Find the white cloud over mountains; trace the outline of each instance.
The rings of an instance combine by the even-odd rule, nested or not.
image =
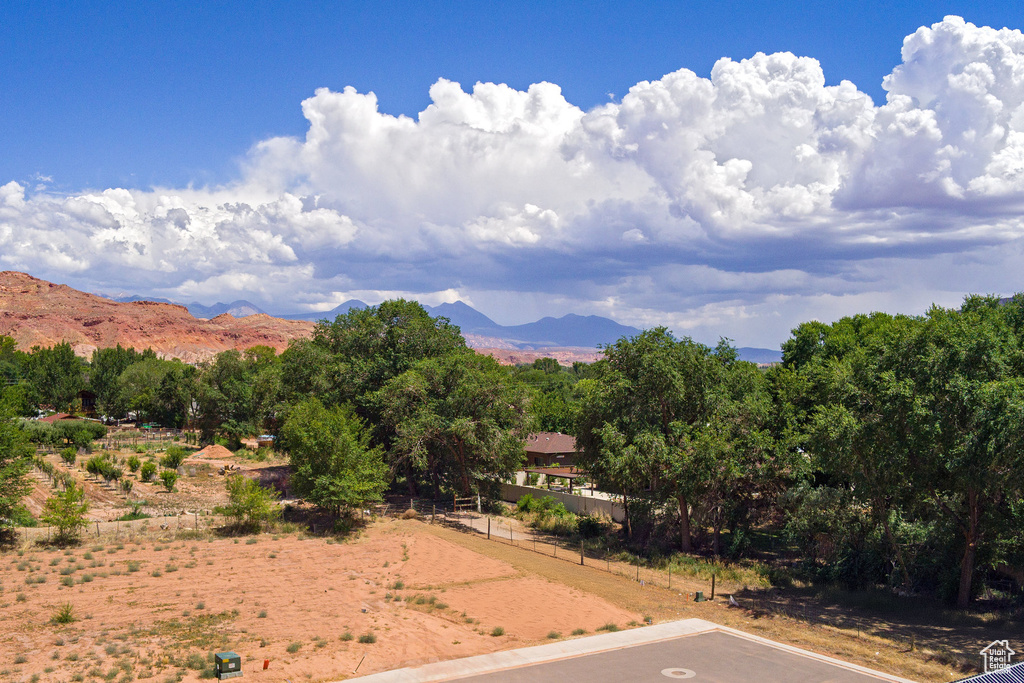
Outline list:
[[[663,324],[706,341],[726,334],[745,344],[777,344],[797,322],[881,308],[919,313],[930,303],[955,304],[965,291],[1017,292],[1024,234],[1024,39],[1020,31],[986,29],[949,17],[906,38],[901,62],[885,80],[887,103],[878,107],[851,82],[828,86],[817,60],[785,53],[719,60],[708,79],[685,69],[634,86],[622,99],[585,112],[567,101],[553,83],[537,83],[524,92],[499,84],[479,83],[468,93],[459,84],[441,79],[429,89],[433,103],[415,118],[382,114],[373,93],[318,91],[301,105],[310,127],[304,139],[272,138],[255,146],[235,183],[212,189],[104,190],[61,197],[14,182],[0,186],[0,266],[91,289],[222,300],[244,295],[278,311],[339,302],[354,290],[459,295],[504,322],[572,311],[603,314],[637,325]]]

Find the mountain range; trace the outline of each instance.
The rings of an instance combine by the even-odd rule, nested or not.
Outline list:
[[[470,345],[476,348],[534,351],[555,348],[593,350],[600,346],[612,343],[624,336],[633,336],[641,332],[638,328],[620,324],[613,320],[596,315],[584,316],[570,314],[557,318],[548,316],[531,323],[510,326],[497,324],[487,316],[461,301],[434,306],[422,305],[434,317],[444,316],[460,328]],[[243,299],[227,303],[218,303],[208,306],[195,302],[185,305],[189,312],[198,319],[211,319],[226,313],[237,318],[260,314],[266,314],[284,320],[316,322],[323,319],[331,321],[353,309],[363,309],[369,305],[357,299],[351,299],[328,311],[270,315],[252,303]],[[779,350],[740,346],[737,350],[740,359],[758,363],[773,363],[782,361]],[[127,302],[146,300],[162,303],[175,303],[167,300],[128,296],[112,298],[118,301]]]

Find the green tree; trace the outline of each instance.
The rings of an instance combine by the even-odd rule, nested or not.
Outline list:
[[[713,453],[708,447],[713,443],[703,431],[710,422],[717,398],[714,389],[721,373],[721,365],[713,359],[711,349],[689,339],[677,340],[664,328],[658,328],[627,339],[622,339],[605,349],[605,358],[597,364],[596,388],[584,394],[576,436],[584,466],[603,483],[627,497],[645,498],[645,492],[675,500],[680,520],[680,546],[686,553],[693,549],[691,522],[692,508],[705,483]],[[625,465],[640,467],[635,471],[624,470]]]
[[[57,528],[56,540],[60,543],[67,543],[77,539],[81,531],[88,523],[85,516],[89,509],[89,505],[82,488],[72,485],[67,487],[64,491],[46,500],[41,520]]]
[[[572,433],[575,418],[573,392],[580,375],[572,368],[564,368],[553,358],[539,358],[529,365],[519,366],[514,369],[515,377],[531,389],[530,410],[535,428],[541,431]]]
[[[78,406],[79,392],[85,388],[85,364],[75,354],[69,342],[63,342],[50,348],[33,347],[30,364],[30,379],[39,397],[40,403],[52,406],[55,410],[72,411]]]
[[[380,448],[370,448],[369,437],[361,423],[351,410],[342,406],[325,407],[317,398],[310,398],[301,402],[290,410],[280,432],[280,447],[288,453],[293,473],[291,481],[294,491],[311,502],[336,514],[357,506],[380,499],[389,479],[387,467],[382,460]]]
[[[280,517],[280,509],[276,504],[279,494],[276,490],[262,487],[254,480],[240,474],[228,477],[226,484],[230,503],[225,507],[226,514],[234,519],[237,527],[249,530],[257,530],[266,525],[270,524]]]
[[[150,349],[140,353],[133,348],[124,348],[119,344],[112,348],[96,349],[92,356],[89,371],[89,389],[96,394],[98,411],[106,415],[119,418],[126,415],[128,408],[121,394],[122,387],[119,382],[120,377],[132,365],[146,359],[156,359],[156,353]]]
[[[928,313],[919,338],[914,345],[914,391],[923,408],[918,413],[909,471],[939,512],[955,525],[961,534],[962,548],[957,604],[965,607],[972,598],[978,556],[1003,533],[1018,535],[1019,529],[1008,528],[1006,521],[1014,518],[1010,506],[1024,496],[1024,366],[1020,341],[1014,330],[1013,321],[1024,316],[1024,298],[1018,296],[1006,307],[995,298],[971,296],[958,311],[933,307]]]
[[[389,382],[375,396],[375,401],[384,408],[384,422],[396,435],[390,456],[392,471],[412,471],[431,484],[435,493],[441,489],[456,490],[468,495],[482,483],[494,485],[522,467],[527,424],[527,392],[509,370],[490,357],[466,351],[420,361],[409,370]]]
[[[154,358],[146,358],[128,366],[117,379],[116,387],[119,403],[128,413],[134,413],[138,421],[151,421],[160,414],[159,389],[162,382],[173,366],[172,362]]]
[[[0,532],[11,527],[22,499],[31,489],[29,473],[32,452],[25,433],[20,429],[11,413],[11,409],[6,403],[0,402]]]
[[[68,419],[54,422],[50,428],[50,437],[52,442],[73,445],[80,448],[89,448],[94,440],[103,438],[107,432],[106,427],[98,422],[86,420],[72,420]]]
[[[200,385],[201,376],[198,368],[175,360],[162,379],[157,394],[157,400],[159,407],[159,419],[162,424],[183,428],[190,428],[195,425],[199,415],[201,390]]]
[[[159,477],[167,491],[169,493],[173,491],[179,475],[175,470],[165,469],[160,472]]]
[[[150,481],[156,474],[158,469],[157,464],[151,461],[147,461],[141,465],[140,474],[140,480],[144,482]]]
[[[374,443],[389,448],[394,435],[381,418],[385,407],[376,401],[376,393],[389,381],[405,372],[420,360],[444,356],[467,348],[458,328],[444,318],[432,318],[418,302],[398,299],[338,316],[333,322],[321,321],[317,326],[309,343],[297,343],[285,366],[284,382],[286,395],[298,397],[311,390],[327,405],[353,404],[361,418],[375,428]]]
[[[256,346],[249,349],[243,354],[233,349],[218,354],[214,362],[203,367],[201,371],[201,385],[197,395],[198,421],[202,429],[204,440],[211,440],[215,432],[221,432],[233,441],[236,448],[240,445],[240,438],[264,431],[273,420],[280,393],[281,377],[281,362],[272,348]]]

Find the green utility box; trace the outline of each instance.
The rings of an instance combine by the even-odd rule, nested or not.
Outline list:
[[[697,591],[695,594],[695,602],[701,602],[706,601],[703,591]]]
[[[240,656],[234,652],[220,652],[214,655],[217,678],[221,680],[238,677],[242,676]]]

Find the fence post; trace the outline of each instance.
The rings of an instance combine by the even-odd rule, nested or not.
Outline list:
[[[712,575],[711,588],[711,592],[710,599],[714,601],[715,591],[716,575],[714,572]]]
[[[584,566],[584,542],[581,538],[580,545],[581,543],[580,564],[582,566]]]
[[[640,579],[640,565],[639,556],[637,556],[636,559],[636,579],[638,583]]]
[[[509,522],[510,538],[510,544],[514,546],[514,542],[513,533],[511,521]]]
[[[672,567],[671,562],[668,566],[668,588],[671,589],[671,573]]]
[[[487,539],[490,540],[491,534],[491,519],[488,515],[487,522]]]

